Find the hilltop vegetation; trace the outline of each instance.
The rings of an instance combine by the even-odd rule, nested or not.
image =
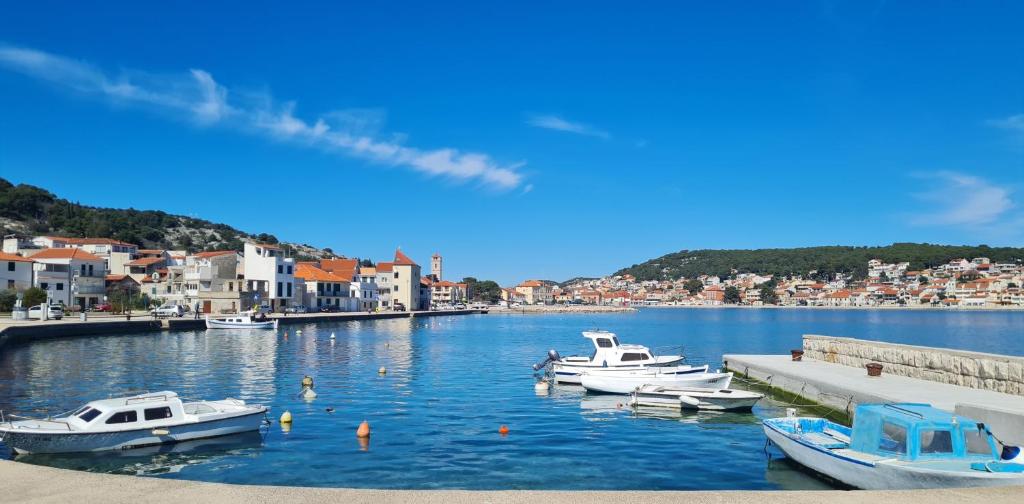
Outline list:
[[[73,237],[110,238],[139,245],[144,248],[202,250],[228,249],[241,250],[246,239],[277,244],[277,239],[271,234],[248,234],[225,224],[153,210],[119,209],[86,206],[58,197],[45,189],[25,184],[14,185],[6,179],[0,178],[0,224],[4,234],[15,233],[34,235],[46,234]],[[308,245],[283,244],[299,257],[317,257],[325,253]]]
[[[909,243],[896,243],[891,245],[874,247],[828,246],[784,249],[730,250],[683,250],[619,270],[614,275],[630,274],[641,280],[692,278],[705,274],[724,278],[736,273],[752,273],[777,276],[810,275],[816,278],[832,278],[836,273],[853,274],[854,278],[864,278],[867,273],[867,262],[873,258],[888,263],[909,262],[911,271],[940,265],[956,258],[988,257],[995,262],[1024,262],[1024,248],[977,246],[957,246]]]

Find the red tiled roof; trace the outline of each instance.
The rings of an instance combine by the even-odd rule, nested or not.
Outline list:
[[[377,263],[377,272],[393,272],[393,263],[387,262]]]
[[[400,249],[396,249],[394,261],[394,265],[409,265],[413,266],[418,265],[409,258],[403,253],[402,253]]]
[[[100,257],[80,249],[76,248],[52,248],[41,250],[32,256],[32,260],[45,259],[73,259],[93,261],[103,261]]]
[[[164,261],[164,258],[140,258],[127,263],[128,266],[147,266],[155,264]]]
[[[523,282],[518,286],[521,287],[542,287],[543,283],[538,280],[528,280]]]
[[[294,275],[297,278],[301,278],[307,281],[330,282],[349,282],[351,277],[343,277],[328,271],[318,268],[311,264],[305,262],[297,264]]]
[[[108,281],[118,282],[125,279],[126,278],[131,278],[127,276],[129,275],[117,274],[109,274],[105,276],[105,280]]]
[[[13,254],[5,253],[0,251],[0,260],[4,261],[27,262],[33,262],[31,259]]]
[[[320,261],[320,268],[326,271],[342,277],[349,281],[353,278],[358,267],[358,259],[324,259]]]

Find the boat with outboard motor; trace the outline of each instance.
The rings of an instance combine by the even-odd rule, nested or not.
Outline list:
[[[580,384],[580,376],[583,371],[594,369],[636,370],[651,366],[674,366],[683,361],[684,356],[680,355],[657,356],[646,346],[631,344],[621,344],[614,333],[602,330],[582,331],[582,336],[590,340],[594,347],[594,352],[589,356],[560,356],[556,349],[549,350],[547,358],[533,367],[536,372],[550,365],[557,383]]]
[[[769,441],[795,462],[848,486],[869,490],[1024,485],[1024,457],[1018,448],[1000,443],[983,423],[923,404],[906,403],[888,404],[861,404],[856,408],[852,428],[835,423],[823,418],[790,416],[763,420],[763,428]]]
[[[676,409],[696,409],[722,411],[749,411],[764,395],[759,393],[743,390],[727,389],[713,389],[645,384],[633,390],[630,394],[629,404],[634,407],[666,407]]]
[[[93,401],[71,412],[44,419],[36,419],[0,414],[0,439],[18,454],[41,453],[71,453],[125,449],[221,436],[257,430],[263,425],[267,408],[236,399],[184,402],[173,391],[159,392]]]
[[[264,316],[263,320],[253,319],[250,313],[239,313],[241,314],[231,315],[225,318],[217,319],[212,319],[206,315],[206,325],[207,329],[278,329],[279,319],[268,320]]]
[[[598,368],[583,371],[580,377],[581,385],[589,391],[595,392],[621,394],[629,394],[638,388],[647,385],[652,385],[666,387],[679,387],[713,389],[726,389],[730,386],[733,376],[732,372],[709,372],[708,366],[704,365],[685,370],[672,367],[649,367],[633,370],[609,370]]]

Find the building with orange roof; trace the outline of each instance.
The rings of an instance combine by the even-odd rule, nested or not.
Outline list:
[[[524,296],[526,304],[551,304],[554,300],[551,286],[539,280],[526,280],[515,287],[515,290]]]
[[[228,250],[201,252],[186,256],[185,264],[182,268],[182,303],[194,310],[198,309],[200,314],[227,314],[250,310],[255,303],[255,293],[249,290],[243,274],[244,257],[238,251]]]
[[[319,268],[345,278],[351,281],[355,279],[359,265],[359,259],[337,258],[339,259],[322,259],[319,264]]]
[[[376,310],[379,305],[379,298],[377,280],[377,268],[373,267],[359,267],[356,272],[354,280],[350,284],[350,296],[356,303],[357,311],[364,311],[371,312]]]
[[[102,301],[105,291],[106,262],[103,258],[79,248],[53,248],[40,250],[31,257],[33,263],[33,285],[46,291],[51,302],[87,308]]]
[[[396,249],[392,268],[390,288],[390,309],[397,311],[416,311],[429,309],[430,299],[430,289],[421,284],[421,270],[420,266],[403,253],[400,249]]]
[[[431,305],[450,305],[467,301],[466,284],[455,283],[455,282],[441,280],[433,282],[430,286],[431,292]]]
[[[307,307],[320,309],[330,305],[340,311],[356,311],[356,305],[350,294],[351,277],[345,277],[318,267],[313,263],[304,262],[297,265],[294,274],[296,281],[304,286],[302,301]]]
[[[391,310],[391,289],[394,278],[394,272],[393,263],[389,262],[377,262],[375,270],[375,281],[378,294],[378,308],[381,310]]]
[[[18,255],[4,252],[0,252],[0,288],[5,288],[11,290],[22,291],[32,287],[33,273],[33,260]]]

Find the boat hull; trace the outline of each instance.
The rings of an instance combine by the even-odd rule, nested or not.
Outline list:
[[[633,364],[627,365],[618,365],[604,366],[600,364],[590,363],[564,362],[557,362],[552,365],[552,369],[557,384],[571,384],[580,385],[581,381],[580,377],[585,371],[598,369],[607,370],[636,371],[651,367],[661,367],[676,366],[685,359],[680,355],[677,359],[658,362],[654,364],[640,365]]]
[[[642,390],[634,390],[631,394],[630,404],[635,407],[662,407],[676,409],[695,409],[717,411],[750,411],[757,402],[764,397],[760,394],[750,393],[744,391],[727,391],[735,393],[735,395],[716,393],[725,391],[709,391],[705,393],[693,391],[689,393],[685,390],[677,390],[662,392],[646,392]],[[700,401],[695,405],[690,402],[681,400],[680,396],[685,396]]]
[[[216,437],[251,431],[259,430],[263,422],[266,410],[261,408],[252,412],[236,416],[208,421],[126,431],[92,433],[86,432],[51,433],[34,433],[16,429],[0,433],[3,440],[16,454],[68,453],[118,450]],[[167,430],[167,435],[153,433],[156,429]]]
[[[278,320],[264,322],[238,323],[207,319],[206,324],[207,329],[277,329],[278,325]]]
[[[731,383],[732,373],[716,373],[698,372],[686,374],[644,374],[613,376],[613,373],[595,374],[597,373],[584,374],[581,378],[581,385],[589,391],[604,393],[625,394],[630,394],[637,388],[647,384],[667,386],[718,389],[727,389]]]
[[[925,467],[914,467],[912,463],[902,462],[896,459],[887,459],[871,462],[844,455],[843,451],[830,450],[804,442],[774,427],[765,420],[763,428],[768,439],[792,461],[822,475],[849,486],[867,490],[916,489],[1024,485],[1024,475],[1009,473],[992,473],[981,471],[964,471],[938,470]]]

